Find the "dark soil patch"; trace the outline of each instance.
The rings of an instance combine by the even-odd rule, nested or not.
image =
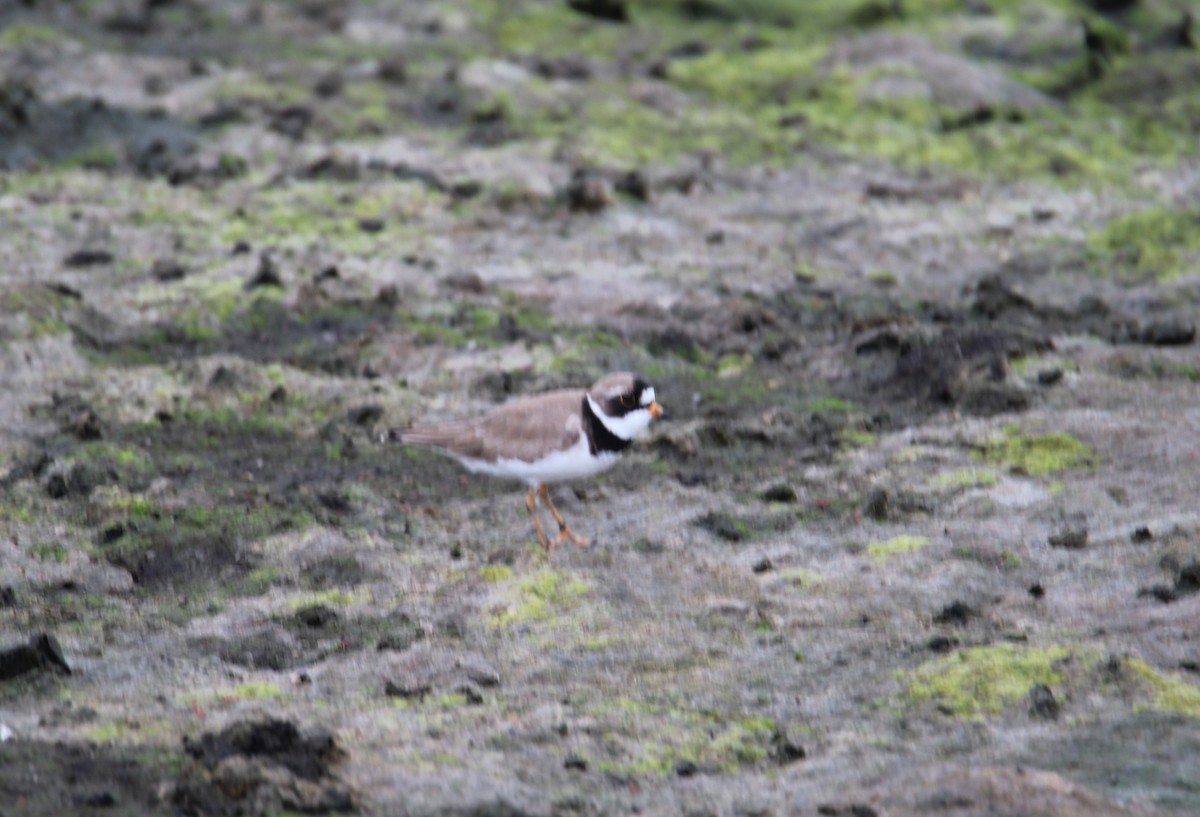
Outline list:
[[[70,814],[102,814],[117,817],[138,817],[163,811],[158,794],[161,784],[167,780],[180,759],[179,753],[162,749],[137,750],[110,745],[101,747],[88,744],[47,743],[17,739],[0,745],[0,801],[5,802],[5,813],[49,817]]]

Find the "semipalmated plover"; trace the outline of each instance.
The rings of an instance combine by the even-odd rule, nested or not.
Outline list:
[[[526,481],[530,488],[525,502],[540,540],[548,552],[567,539],[584,548],[590,542],[571,531],[549,497],[547,484],[593,476],[614,465],[625,448],[663,412],[652,386],[632,373],[612,373],[600,379],[588,390],[559,390],[510,401],[475,419],[416,427],[400,432],[401,442],[437,449],[457,459],[470,471]],[[561,529],[557,539],[552,545],[545,535],[536,510],[539,495]]]

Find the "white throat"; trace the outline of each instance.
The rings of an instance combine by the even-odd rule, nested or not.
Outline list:
[[[624,441],[631,441],[648,428],[652,420],[652,416],[648,408],[639,408],[621,417],[610,417],[604,413],[589,394],[586,399],[593,413],[611,434]]]

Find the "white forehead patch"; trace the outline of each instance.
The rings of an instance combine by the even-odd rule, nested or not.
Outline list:
[[[641,406],[648,406],[656,400],[654,387],[648,387],[643,390],[640,402]]]

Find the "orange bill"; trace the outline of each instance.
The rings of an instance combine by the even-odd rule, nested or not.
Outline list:
[[[658,418],[662,416],[665,410],[656,402],[652,402],[648,408],[652,418]]]

